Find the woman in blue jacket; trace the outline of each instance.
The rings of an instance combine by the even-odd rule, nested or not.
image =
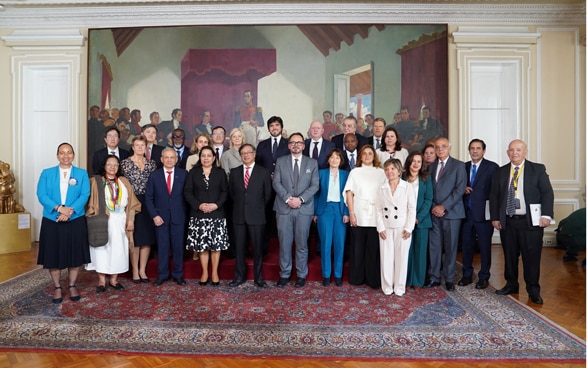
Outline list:
[[[321,263],[323,279],[323,286],[328,286],[330,283],[331,271],[331,249],[333,246],[334,254],[333,263],[335,283],[337,287],[342,285],[343,260],[345,239],[347,224],[349,221],[349,213],[342,194],[348,177],[348,172],[339,168],[344,164],[343,153],[340,149],[335,148],[328,154],[327,159],[329,168],[319,170],[319,190],[315,195],[315,208],[313,220],[317,223],[317,227],[320,239],[321,249]]]
[[[57,152],[58,166],[43,170],[39,179],[37,187],[37,197],[43,208],[43,216],[39,239],[39,250],[37,263],[48,269],[54,285],[53,303],[61,303],[63,299],[63,290],[60,283],[61,270],[68,268],[68,287],[71,301],[81,300],[76,285],[79,267],[90,262],[90,258],[87,229],[85,214],[85,207],[90,194],[90,185],[87,172],[83,169],[73,166],[73,162],[75,155],[73,147],[68,143],[63,143],[58,146]]]

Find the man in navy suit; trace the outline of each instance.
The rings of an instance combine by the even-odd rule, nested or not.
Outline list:
[[[462,248],[463,278],[458,282],[458,286],[465,286],[473,283],[473,259],[477,243],[480,250],[481,265],[475,289],[484,289],[488,287],[488,281],[490,277],[491,255],[491,240],[494,229],[486,214],[493,176],[498,166],[495,162],[484,159],[484,155],[486,151],[486,145],[484,141],[479,139],[473,139],[469,144],[469,153],[472,160],[465,163],[466,174],[468,179],[463,199],[466,213],[466,217],[462,225]]]
[[[310,138],[305,140],[305,147],[302,154],[317,160],[319,169],[328,168],[327,156],[335,146],[333,142],[323,139],[324,128],[322,122],[316,120],[310,123],[309,134]]]
[[[155,225],[158,248],[158,277],[154,282],[154,286],[159,286],[168,279],[170,274],[169,263],[169,254],[171,249],[173,261],[173,269],[171,273],[174,281],[179,285],[185,285],[186,283],[183,277],[183,249],[185,241],[184,237],[186,218],[186,207],[183,195],[183,189],[188,173],[184,170],[175,166],[178,159],[175,150],[171,148],[165,148],[162,153],[161,159],[163,167],[153,172],[148,179],[145,196],[145,203],[147,210]]]
[[[99,174],[101,169],[100,165],[107,155],[114,155],[118,157],[120,161],[121,161],[129,157],[129,152],[126,150],[119,147],[120,137],[120,131],[115,127],[113,126],[106,129],[104,133],[104,141],[107,146],[94,152],[92,160],[92,170],[95,175]]]
[[[190,149],[184,145],[185,139],[185,133],[182,129],[178,128],[173,131],[171,137],[172,143],[172,147],[176,152],[178,156],[178,161],[175,166],[185,170],[187,160],[190,155]]]
[[[267,169],[273,174],[277,158],[289,154],[288,144],[287,140],[282,137],[283,125],[283,121],[281,117],[273,116],[267,120],[267,127],[271,137],[262,141],[258,144],[256,152],[256,163]]]
[[[286,286],[291,275],[292,265],[292,242],[296,243],[296,258],[295,256],[297,278],[295,287],[304,287],[308,271],[308,239],[310,226],[314,212],[314,196],[319,188],[318,161],[302,155],[304,144],[304,136],[300,133],[294,133],[290,136],[288,144],[291,154],[278,158],[275,168],[273,185],[276,195],[274,203],[280,247],[280,277],[277,286],[282,287]]]
[[[431,209],[433,226],[430,231],[429,242],[429,255],[430,265],[428,274],[429,282],[422,287],[427,288],[441,285],[441,265],[443,265],[443,271],[446,289],[451,292],[455,290],[454,282],[457,250],[461,223],[465,215],[463,203],[463,195],[465,191],[467,180],[463,162],[450,157],[451,145],[447,138],[438,138],[435,143],[435,149],[438,160],[431,164],[429,171],[432,175],[433,193],[433,204]]]
[[[379,150],[383,142],[383,136],[386,126],[386,122],[383,118],[379,117],[374,120],[373,125],[372,132],[373,130],[373,135],[368,138],[368,144],[372,145],[376,150]]]
[[[247,252],[247,233],[251,242],[253,252],[254,284],[261,288],[267,288],[268,284],[263,280],[262,271],[262,265],[266,216],[265,211],[260,211],[259,207],[262,203],[266,204],[270,202],[272,195],[270,172],[261,166],[255,164],[255,149],[253,145],[247,143],[240,146],[239,151],[243,165],[232,169],[229,176],[229,194],[233,201],[232,217],[234,230],[234,240],[236,263],[234,280],[228,285],[235,288],[246,281],[245,257]]]
[[[524,275],[526,287],[530,300],[536,304],[543,304],[543,300],[540,295],[540,287],[539,283],[542,242],[545,227],[549,226],[553,217],[554,195],[552,187],[544,165],[526,160],[526,156],[528,152],[526,144],[520,140],[513,140],[509,145],[507,152],[510,163],[499,168],[494,175],[490,195],[490,212],[492,223],[495,229],[499,230],[505,259],[505,274],[506,284],[503,288],[495,291],[498,295],[518,294],[519,289],[518,276],[519,254],[522,258]]]
[[[346,134],[353,133],[355,134],[358,142],[357,149],[361,149],[365,145],[369,143],[367,138],[358,133],[357,132],[357,119],[353,116],[346,116],[343,121],[343,133],[335,136],[332,140],[336,147],[344,151],[344,138]]]

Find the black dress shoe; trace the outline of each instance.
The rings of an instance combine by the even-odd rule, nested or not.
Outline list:
[[[173,282],[174,282],[179,285],[182,286],[186,285],[186,281],[181,277],[179,278],[173,278]]]
[[[124,286],[118,282],[114,285],[110,283],[109,284],[110,287],[116,290],[124,290]]]
[[[154,287],[155,286],[159,286],[165,282],[166,280],[158,278],[153,282]]]
[[[448,291],[455,291],[455,287],[454,283],[450,282],[446,282],[445,286]]]
[[[263,281],[255,281],[254,283],[257,287],[262,288],[269,288],[269,286],[266,282],[262,280]]]
[[[63,297],[57,298],[54,297],[52,300],[53,303],[56,304],[62,303],[63,299]],[[56,290],[61,290],[61,293],[63,293],[62,288],[61,286],[56,286],[58,287],[54,287],[54,295]]]
[[[475,288],[478,289],[486,289],[489,285],[489,284],[488,280],[480,280],[476,283]]]
[[[140,278],[140,282],[145,283],[150,283],[150,279],[148,278]]]
[[[440,282],[431,281],[427,283],[423,286],[424,289],[429,288],[440,286]]]
[[[330,279],[328,278],[323,278],[322,285],[326,287],[330,285]]]
[[[543,304],[543,300],[541,296],[538,294],[532,294],[534,295],[529,295],[530,300],[535,304],[541,305]]]
[[[100,285],[96,287],[96,293],[104,293],[106,291],[106,287],[104,285]]]
[[[335,285],[339,287],[342,286],[343,283],[342,278],[335,278]]]
[[[77,294],[77,289],[76,285],[69,285],[68,288],[69,291],[70,289],[70,300],[76,302],[80,300],[81,298],[81,297],[78,292],[78,295],[74,296],[71,295],[71,289],[74,288]]]
[[[288,284],[289,280],[288,278],[280,278],[277,284],[277,286],[283,288],[281,287],[285,287]]]
[[[209,279],[205,280],[207,281],[199,281],[199,285],[201,286],[205,286],[209,283]]]
[[[220,280],[216,282],[212,281],[211,282],[211,286],[216,287],[220,286]]]
[[[139,284],[143,281],[140,277],[139,279],[132,279],[132,282],[135,284]]]
[[[241,280],[234,280],[229,283],[230,288],[231,287],[235,287],[239,286],[245,282]]]
[[[301,277],[297,278],[296,282],[295,283],[295,287],[300,288],[300,287],[304,287],[305,285],[305,278],[299,278]]]
[[[463,277],[459,280],[458,285],[461,286],[466,286],[472,283],[472,278],[469,278]]]
[[[519,290],[518,288],[515,288],[508,285],[507,285],[501,289],[497,290],[496,291],[495,293],[499,295],[518,294]]]

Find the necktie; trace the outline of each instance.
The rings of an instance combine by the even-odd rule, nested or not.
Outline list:
[[[515,197],[515,182],[517,181],[519,168],[515,167],[513,176],[509,185],[507,195],[507,200],[506,209],[507,215],[512,216],[514,215],[516,210]]]
[[[444,168],[444,163],[442,160],[440,163],[440,166],[437,177],[437,182],[438,182],[442,174],[442,172]]]
[[[115,151],[110,151],[110,155],[115,155]]]
[[[299,168],[298,159],[295,159],[294,169],[293,176],[294,192],[294,196],[298,196],[298,190],[299,172]]]
[[[146,152],[146,156],[147,160],[150,160],[151,158],[151,147],[148,147],[147,151]]]
[[[274,160],[277,158],[277,148],[278,150],[277,138],[274,138],[274,141],[272,147],[272,153]]]
[[[473,186],[477,172],[477,165],[473,164],[472,167],[470,179],[470,187]]]
[[[169,194],[171,195],[172,188],[171,177],[172,171],[166,171],[167,175],[167,179],[166,181],[168,193]]]
[[[180,158],[181,160],[181,151],[178,149],[176,149],[177,155],[179,160]]]
[[[250,177],[250,171],[249,173],[250,167],[248,166],[246,166],[244,178],[244,186],[247,190]]]
[[[217,146],[215,155],[216,157],[216,165],[219,166],[220,166],[220,154],[219,149]]]
[[[376,139],[376,149],[379,149],[381,145],[380,140],[381,139]]]
[[[352,170],[355,166],[355,160],[353,152],[351,155],[350,153],[350,159],[349,161],[350,167]]]
[[[314,144],[313,152],[312,154],[312,158],[318,160],[318,143],[320,142],[313,142]]]

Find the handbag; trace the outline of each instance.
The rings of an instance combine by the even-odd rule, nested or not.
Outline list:
[[[105,198],[104,189],[98,189],[99,197],[99,207],[98,212],[95,216],[86,217],[87,224],[88,240],[90,246],[95,247],[100,247],[106,245],[108,241],[108,216],[106,215],[104,206]],[[103,181],[102,177],[98,175],[94,176],[97,185]]]

